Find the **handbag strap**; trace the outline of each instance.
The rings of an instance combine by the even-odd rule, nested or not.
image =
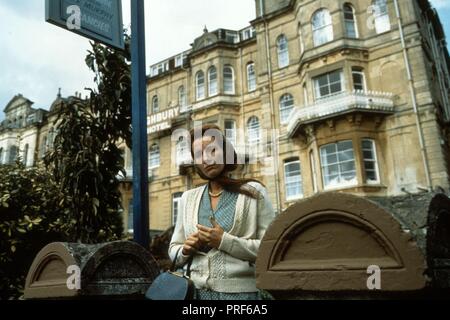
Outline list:
[[[190,255],[188,260],[180,267],[184,267],[187,263],[187,266],[186,277],[190,278],[191,274],[191,267],[193,260],[194,256],[192,255]],[[181,246],[177,251],[175,258],[172,263],[172,265],[170,269],[171,272],[175,272],[176,264],[176,262],[178,258],[180,252],[183,247]]]

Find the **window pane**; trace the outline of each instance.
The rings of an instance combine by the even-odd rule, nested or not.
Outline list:
[[[330,92],[331,94],[338,93],[342,91],[342,88],[341,83],[335,83],[330,86]]]
[[[349,161],[341,164],[340,167],[341,172],[354,172],[355,170],[355,162],[353,161]]]
[[[363,140],[362,145],[363,149],[367,149],[371,151],[373,147],[373,145],[372,141],[368,140]]]
[[[248,65],[247,70],[248,88],[248,91],[251,92],[255,90],[256,90],[256,75],[253,62],[252,63]]]
[[[356,165],[354,157],[354,153],[351,141],[343,141],[336,144],[327,145],[321,148],[321,158],[324,184],[326,188],[335,187],[352,184],[356,182]]]
[[[197,100],[203,99],[205,96],[205,78],[203,72],[198,72],[196,78],[196,94]]]
[[[286,123],[289,119],[290,114],[292,111],[294,107],[294,102],[293,97],[289,94],[285,94],[280,100],[280,117],[281,123]]]
[[[212,96],[217,94],[218,93],[217,80],[217,71],[215,67],[211,67],[209,71],[209,96]]]
[[[354,71],[353,74],[354,89],[357,90],[364,90],[364,76],[362,72],[358,72]]]
[[[333,37],[333,33],[332,20],[329,11],[325,9],[321,9],[314,14],[312,21],[313,36],[314,40],[314,45],[317,46],[323,44],[327,42],[332,41]]]
[[[375,169],[375,162],[367,161],[364,162],[364,166],[366,170],[367,171],[374,171]]]
[[[285,67],[289,65],[289,54],[288,43],[287,38],[283,35],[278,38],[277,42],[278,58],[279,67],[281,68]]]
[[[233,120],[226,120],[225,123],[225,135],[226,137],[235,148],[236,145],[236,141],[237,137],[236,130],[236,122]]]
[[[286,196],[287,200],[301,197],[303,193],[302,186],[302,182],[300,164],[299,160],[291,162],[285,163],[285,180]]]
[[[329,80],[331,83],[340,82],[341,78],[340,77],[340,71],[335,71],[329,74]]]
[[[224,70],[224,92],[227,93],[234,93],[234,86],[233,71],[231,67],[225,67]]]
[[[376,154],[374,141],[370,140],[363,140],[362,143],[363,153],[364,167],[366,182],[370,183],[371,182],[376,182],[379,180],[378,173],[378,167],[376,159]]]
[[[373,152],[370,150],[367,151],[366,149],[364,152],[363,150],[363,155],[365,160],[373,160],[374,158]]]

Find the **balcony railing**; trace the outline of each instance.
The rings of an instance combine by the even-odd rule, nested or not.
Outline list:
[[[356,111],[389,114],[394,113],[393,93],[356,90],[351,92],[344,92],[330,96],[326,98],[318,100],[313,104],[305,107],[296,107],[292,112],[289,118],[291,119],[288,125],[288,132],[291,137],[302,125],[315,122],[320,120],[327,119],[340,115]]]

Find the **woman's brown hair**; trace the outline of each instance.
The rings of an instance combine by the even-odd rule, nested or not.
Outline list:
[[[227,140],[219,126],[212,124],[208,124],[201,127],[201,138],[205,136],[215,136],[209,133],[212,132],[219,132],[224,142],[222,147],[225,167],[221,174],[215,179],[224,189],[228,191],[246,195],[255,199],[262,198],[260,192],[248,184],[250,182],[255,182],[264,186],[263,183],[255,179],[235,179],[227,176],[227,174],[237,169],[238,165],[237,160],[237,155],[235,150],[231,143]],[[191,143],[191,155],[194,160],[194,151],[193,144],[195,138],[198,138],[196,129],[200,133],[200,128],[195,128],[190,131]],[[228,159],[227,154],[230,150],[234,154],[233,158],[235,160],[231,163],[225,159]],[[200,177],[208,181],[208,178],[195,166],[196,170]],[[213,130],[215,131],[208,131]]]

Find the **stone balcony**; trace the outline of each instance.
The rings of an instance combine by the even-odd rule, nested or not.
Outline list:
[[[365,113],[384,114],[386,115],[394,113],[393,93],[355,90],[351,92],[344,92],[321,99],[317,100],[314,104],[303,107],[296,107],[292,112],[290,116],[290,120],[287,128],[289,137],[292,137],[302,126],[355,112]]]
[[[220,105],[225,106],[239,106],[241,101],[239,97],[234,95],[217,95],[212,97],[201,100],[192,104],[193,105],[185,106],[180,108],[180,114],[183,114],[194,111],[198,111],[207,108]]]

